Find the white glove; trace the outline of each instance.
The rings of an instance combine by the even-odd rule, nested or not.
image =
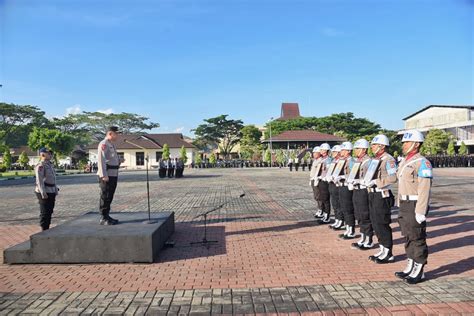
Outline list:
[[[309,181],[309,186],[312,186],[312,180]]]
[[[352,182],[353,186],[354,185],[360,184],[360,180],[358,179],[354,179]]]
[[[420,215],[422,214],[415,213],[415,218],[418,223],[421,224],[425,221],[426,221],[426,216],[424,215]]]
[[[368,182],[366,186],[370,188],[371,187],[377,186],[376,185],[376,180],[370,180],[372,181]]]

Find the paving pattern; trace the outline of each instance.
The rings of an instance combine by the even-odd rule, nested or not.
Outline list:
[[[393,222],[396,262],[388,265],[376,265],[366,259],[372,253],[352,250],[349,241],[340,240],[335,232],[316,224],[312,215],[314,204],[308,182],[309,172],[291,173],[283,169],[215,169],[211,170],[187,170],[187,178],[159,180],[153,176],[151,184],[151,203],[153,211],[172,210],[176,212],[175,248],[164,249],[155,264],[23,265],[0,265],[0,314],[132,314],[234,314],[285,313],[382,314],[474,314],[474,235],[474,209],[472,205],[474,174],[471,169],[461,171],[437,170],[432,195],[433,201],[428,222],[430,255],[426,273],[429,280],[415,286],[408,286],[394,277],[393,272],[404,268],[405,262],[402,239],[397,222]],[[27,239],[39,230],[36,224],[38,208],[33,196],[31,180],[16,180],[7,185],[0,183],[0,250]],[[98,200],[98,186],[94,175],[77,175],[59,179],[61,190],[53,220],[57,224],[88,211],[95,211]],[[141,211],[146,209],[146,195],[143,172],[129,172],[122,174],[112,211]],[[202,239],[203,221],[195,216],[227,201],[231,201],[210,217],[209,238],[220,242],[210,248],[191,246],[190,242]],[[245,191],[246,197],[237,197]]]

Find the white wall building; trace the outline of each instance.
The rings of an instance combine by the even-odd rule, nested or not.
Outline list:
[[[407,130],[416,129],[426,134],[431,129],[440,129],[448,132],[455,136],[457,141],[456,145],[460,146],[463,141],[468,147],[470,152],[474,152],[474,106],[472,105],[461,106],[449,105],[429,105],[419,111],[412,114],[404,118],[405,124],[405,128],[398,133],[402,134]]]
[[[121,164],[121,167],[125,169],[145,169],[145,158],[148,154],[150,167],[158,167],[158,160],[162,157],[164,144],[168,144],[171,158],[179,158],[181,147],[184,146],[187,154],[187,160],[186,164],[189,165],[194,160],[197,153],[197,148],[189,142],[185,141],[182,134],[176,133],[171,134],[144,134],[144,138],[139,135],[131,135],[119,134],[117,141],[115,145],[118,155],[124,158],[125,162]],[[98,143],[88,146],[89,154],[89,160],[94,163],[98,161],[97,156]]]

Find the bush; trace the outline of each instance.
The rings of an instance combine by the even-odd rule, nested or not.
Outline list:
[[[7,169],[5,165],[1,164],[0,165],[0,172],[6,172]]]

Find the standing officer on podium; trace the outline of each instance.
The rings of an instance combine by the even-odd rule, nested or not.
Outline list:
[[[117,185],[119,164],[125,161],[119,158],[114,143],[116,142],[118,135],[118,127],[112,126],[108,128],[105,139],[100,142],[98,146],[98,170],[97,174],[99,178],[100,194],[100,212],[101,216],[100,225],[117,225],[119,221],[109,216],[110,210],[110,206],[112,202]]]

